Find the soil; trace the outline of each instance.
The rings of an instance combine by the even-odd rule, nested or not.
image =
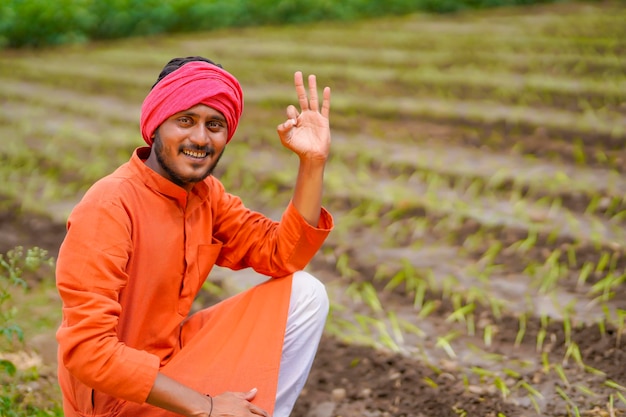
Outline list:
[[[518,417],[531,415],[564,416],[572,413],[554,388],[559,387],[565,392],[578,394],[578,404],[582,415],[593,416],[623,415],[625,410],[606,404],[604,392],[595,392],[593,397],[586,400],[584,409],[580,407],[581,394],[576,387],[589,387],[600,380],[609,379],[626,386],[626,344],[621,341],[621,332],[609,327],[602,335],[597,325],[580,323],[569,336],[579,345],[583,363],[605,373],[602,377],[585,371],[571,359],[563,361],[564,377],[552,372],[541,372],[535,363],[524,378],[535,387],[542,387],[543,398],[536,398],[542,412],[537,413],[534,405],[525,398],[508,395],[496,390],[493,384],[481,384],[481,378],[468,378],[457,360],[441,355],[434,361],[423,361],[411,355],[386,349],[345,342],[335,335],[324,335],[309,379],[296,405],[293,415],[305,417],[394,416],[434,417],[453,416],[501,416]],[[42,215],[21,213],[17,210],[7,210],[0,214],[0,254],[19,244],[26,247],[38,246],[47,250],[51,256],[55,257],[66,227]],[[525,351],[534,351],[537,336],[541,327],[538,321],[530,321],[522,343],[515,343],[518,332],[518,317],[505,316],[497,320],[498,330],[489,351],[513,361],[529,358]],[[553,321],[547,327],[548,348],[544,350],[557,361],[565,357],[565,338],[562,321]],[[379,286],[378,290],[383,304],[401,307],[407,304],[405,290],[388,291]],[[320,257],[313,262],[312,268],[321,278],[328,277],[327,282],[331,290],[338,285],[333,281],[334,267]],[[521,236],[513,229],[497,231],[505,244],[517,241]],[[467,221],[456,243],[461,243],[476,230],[477,225]],[[54,384],[53,363],[48,363],[47,371],[42,373],[41,384]],[[511,255],[508,259],[501,259],[513,269],[523,269],[523,265]],[[433,320],[443,322],[449,306],[442,305]],[[584,252],[592,259],[595,248],[589,247],[581,251],[580,263],[584,262]],[[55,346],[52,340],[37,343],[46,350],[53,350]],[[49,352],[40,352],[52,362],[55,355]],[[616,299],[626,300],[623,288]],[[488,312],[475,311],[476,316],[489,316]],[[364,272],[363,276],[372,280],[371,272]],[[625,301],[618,301],[619,307],[626,308]],[[369,266],[365,262],[360,268],[367,271]],[[467,337],[466,343],[478,342]],[[535,251],[542,252],[540,243]],[[567,245],[566,240],[556,244]]]
[[[336,180],[327,206],[336,218],[336,230],[310,265],[310,271],[325,283],[332,299],[331,318],[307,383],[293,411],[296,417],[478,417],[583,416],[614,417],[626,414],[626,341],[623,334],[626,309],[626,231],[626,180],[622,178],[626,168],[626,120],[623,115],[612,118],[616,133],[607,133],[610,126],[579,131],[563,122],[542,125],[566,110],[572,113],[564,120],[575,120],[589,104],[614,113],[624,110],[624,92],[598,93],[582,99],[573,92],[554,93],[552,107],[539,98],[527,104],[527,119],[490,118],[480,121],[462,116],[467,106],[459,106],[459,116],[414,115],[406,97],[434,94],[442,85],[414,87],[384,79],[365,86],[347,76],[335,78],[334,92],[369,91],[368,98],[397,94],[406,105],[399,111],[345,109],[333,117],[333,160],[328,164],[329,180]],[[66,230],[59,213],[48,215],[25,212],[0,194],[0,254],[18,245],[42,247],[55,257]],[[287,166],[289,155],[277,156],[275,141],[257,135],[252,123],[237,133],[249,142],[237,155],[249,155],[245,167],[254,184],[243,198],[249,206],[273,215],[277,209],[263,192],[263,184],[271,182],[281,198],[290,190],[268,172]],[[73,92],[72,80],[59,79],[54,88],[69,102],[95,102],[95,108],[119,122],[136,123],[128,101],[112,102],[99,91]],[[46,364],[37,387],[54,386],[54,336],[47,333],[30,342]],[[276,116],[262,99],[268,87],[260,84],[255,70],[248,89],[250,117]],[[477,31],[495,39],[508,24],[495,13]],[[461,88],[453,94],[471,101],[497,93],[489,88]],[[526,17],[534,24],[516,23],[547,38],[550,28],[535,21],[543,9],[537,8]],[[36,80],[24,80],[18,91],[50,97]],[[551,19],[562,14],[586,14],[584,7],[545,8]],[[193,37],[180,46],[190,55],[207,45],[208,40]],[[81,126],[59,107],[50,106],[56,118],[71,126]],[[368,33],[384,34],[394,23],[372,22]],[[97,65],[99,57],[84,58],[86,51],[63,54],[63,61],[74,54]],[[585,71],[610,74],[600,60]],[[614,56],[623,52],[623,42],[610,37]],[[216,271],[210,279],[228,286],[227,276]],[[520,77],[533,66],[523,64],[530,55],[520,56]],[[313,38],[325,37],[330,28],[306,32]],[[214,300],[214,295],[204,294],[197,301],[201,306]],[[228,151],[215,174],[222,175],[229,158]],[[462,20],[447,23],[443,20],[430,23],[462,27]],[[364,296],[372,288],[378,303]],[[280,42],[299,42],[283,34]],[[498,112],[516,110],[504,104]],[[274,61],[282,47],[270,52]],[[465,316],[454,313],[470,306]],[[244,174],[239,185],[246,192]],[[10,102],[3,107],[10,115]],[[550,49],[540,59],[549,58]]]

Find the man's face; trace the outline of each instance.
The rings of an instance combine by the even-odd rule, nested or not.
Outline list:
[[[220,112],[203,104],[199,104],[188,109],[173,115],[164,121],[156,130],[151,153],[146,164],[162,176],[189,191],[195,183],[203,180],[212,173],[225,149],[228,131],[226,120]]]

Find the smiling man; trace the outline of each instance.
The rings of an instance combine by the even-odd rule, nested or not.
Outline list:
[[[300,109],[287,107],[287,120],[276,127],[281,144],[298,155],[300,162],[292,198],[279,222],[247,209],[239,198],[225,191],[221,183],[211,175],[237,127],[243,108],[243,94],[236,78],[204,57],[173,58],[165,67],[142,105],[140,131],[148,146],[137,148],[128,162],[92,186],[69,217],[66,237],[61,247],[57,264],[57,286],[63,302],[63,321],[56,335],[59,343],[59,380],[63,394],[65,416],[263,416],[288,417],[309,373],[329,309],[324,285],[303,270],[333,227],[332,217],[321,205],[324,170],[330,147],[329,109],[331,91],[326,87],[319,103],[315,76],[308,77],[308,91],[300,71],[293,76]],[[250,267],[269,278],[264,283],[191,315],[191,306],[214,264],[237,270]]]
[[[154,135],[153,150],[145,163],[156,172],[178,185],[188,190],[192,188],[195,183],[202,180],[211,174],[222,154],[227,141],[228,127],[225,118],[216,110],[203,104],[199,104],[187,110],[173,115],[163,122],[158,131]],[[191,141],[187,140],[187,136],[192,136]]]

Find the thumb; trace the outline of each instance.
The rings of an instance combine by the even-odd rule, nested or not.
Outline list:
[[[254,388],[250,390],[250,391],[245,394],[245,398],[247,401],[251,401],[256,395],[258,390],[256,389],[258,388]]]
[[[298,121],[294,118],[290,119],[288,119],[283,123],[282,123],[277,126],[277,130],[281,133],[285,133],[289,131],[292,127],[296,126],[297,122]]]
[[[283,144],[287,144],[290,140],[293,134],[292,130],[296,123],[296,119],[288,119],[287,121],[278,125],[277,130],[280,139]]]

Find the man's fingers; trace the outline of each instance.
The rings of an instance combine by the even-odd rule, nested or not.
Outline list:
[[[302,72],[298,71],[294,73],[294,82],[299,103],[301,110],[304,111],[309,109],[309,105],[305,87],[304,85]]]
[[[299,114],[295,106],[291,105],[290,104],[287,108],[286,114],[289,119],[297,119],[299,115]]]
[[[266,417],[269,417],[269,414],[264,410],[257,406],[253,404],[250,404],[250,413]],[[257,388],[254,388],[244,394],[246,400],[248,401],[252,401],[256,395],[258,391]]]
[[[321,112],[322,116],[323,116],[328,119],[330,114],[330,104],[331,92],[330,87],[325,87],[323,93],[323,100]]]
[[[252,406],[249,411],[253,414],[265,417],[269,417],[269,414],[264,410],[257,406],[253,405]]]
[[[251,400],[256,396],[257,392],[257,388],[254,388],[252,389],[246,393],[245,394],[245,399],[249,401]]]
[[[309,103],[310,109],[314,111],[318,111],[319,107],[318,102],[318,98],[316,80],[316,76],[312,74],[308,76],[309,92]]]
[[[321,113],[322,116],[328,119],[330,114],[330,104],[331,92],[330,87],[325,87],[323,91],[321,109],[320,106],[317,89],[316,76],[312,74],[308,76],[308,97],[307,94],[307,90],[304,85],[303,75],[301,71],[297,71],[294,75],[294,82],[301,111],[303,113],[309,110]],[[287,115],[288,119],[298,119],[300,114],[294,106],[289,106],[287,110]]]

